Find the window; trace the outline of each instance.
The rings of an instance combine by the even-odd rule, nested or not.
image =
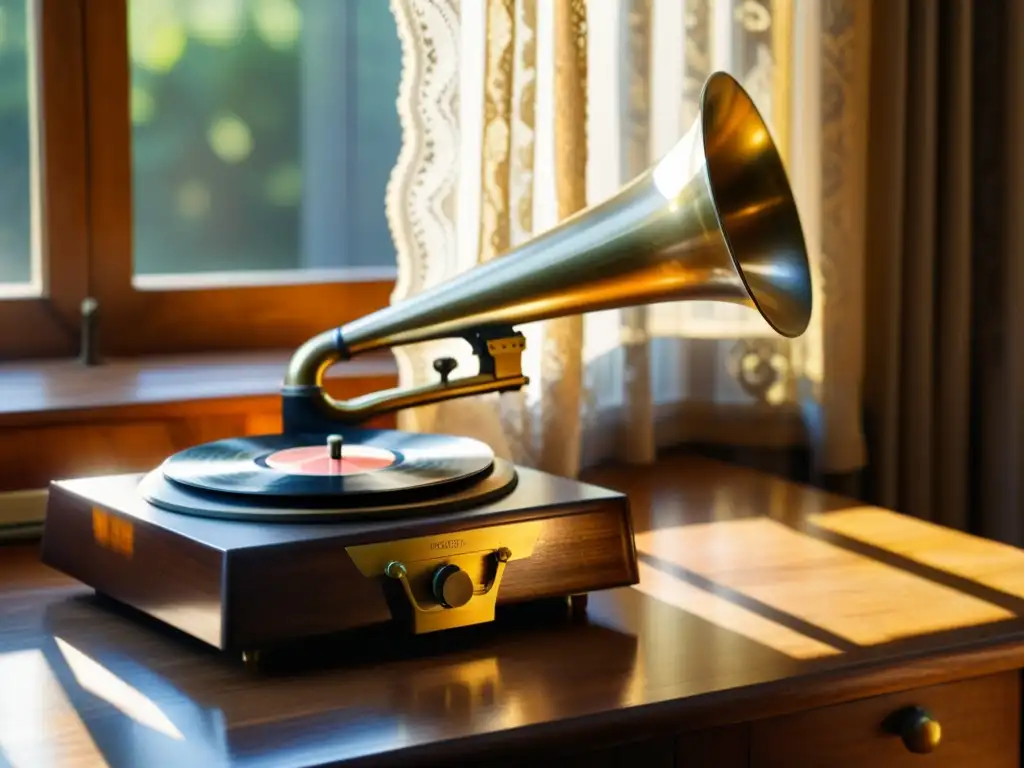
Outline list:
[[[31,151],[33,119],[30,84],[32,55],[30,49],[29,23],[25,0],[5,0],[0,6],[0,169],[0,282],[9,296],[32,296],[38,293],[39,269],[31,223],[36,208],[33,204],[33,178],[36,170],[33,161],[38,155]]]
[[[396,104],[402,53],[389,3],[369,0],[0,0],[0,319],[0,355],[50,355],[76,352],[81,301],[88,296],[99,302],[99,339],[104,353],[116,355],[293,347],[313,334],[387,305],[395,277],[395,255],[384,211],[385,190],[402,142]],[[32,321],[45,319],[53,326],[48,337]],[[33,331],[15,333],[8,321]]]
[[[82,28],[78,14],[65,12],[77,4],[71,1],[60,13],[53,13],[54,4],[28,0],[0,0],[0,360],[30,356],[56,356],[72,354],[76,349],[75,318],[86,289],[87,273],[85,227],[84,152],[79,129],[83,123]],[[41,72],[50,72],[43,88]]]

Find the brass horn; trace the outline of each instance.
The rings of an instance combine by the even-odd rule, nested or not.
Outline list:
[[[282,393],[285,432],[322,431],[325,421],[351,425],[381,413],[476,394],[517,389],[528,383],[519,363],[525,340],[512,326],[560,316],[653,303],[695,300],[737,303],[755,308],[775,332],[789,338],[800,336],[808,325],[812,304],[811,279],[801,224],[786,173],[766,125],[748,94],[732,77],[719,71],[708,78],[701,93],[700,112],[689,131],[661,160],[610,199],[577,214],[496,259],[411,298],[314,337],[297,349],[288,367]],[[450,379],[450,365],[438,362],[441,381],[424,386],[379,392],[345,401],[332,400],[321,388],[324,371],[335,362],[373,350],[452,336],[466,338],[479,360],[478,374]]]

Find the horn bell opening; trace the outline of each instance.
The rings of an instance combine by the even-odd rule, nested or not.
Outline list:
[[[701,97],[701,114],[707,182],[716,216],[735,268],[755,307],[776,332],[787,338],[799,337],[808,327],[812,310],[812,283],[805,242],[797,208],[784,166],[766,124],[750,97],[734,78],[723,72],[716,72],[705,82]]]

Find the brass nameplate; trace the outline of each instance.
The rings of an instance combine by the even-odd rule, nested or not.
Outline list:
[[[363,575],[370,576],[383,575],[388,563],[397,560],[407,565],[422,561],[443,561],[451,556],[496,551],[502,547],[510,549],[512,561],[531,556],[541,528],[541,521],[529,521],[474,529],[448,534],[427,536],[352,546],[345,548]]]
[[[361,573],[370,578],[396,579],[408,599],[416,634],[493,621],[501,579],[508,561],[531,557],[542,526],[542,521],[528,521],[445,534],[350,546],[346,550]],[[453,571],[463,587],[455,592],[461,599],[445,604],[443,584],[439,586],[439,580],[452,577]]]

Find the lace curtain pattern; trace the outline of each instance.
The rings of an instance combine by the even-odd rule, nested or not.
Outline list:
[[[606,456],[647,463],[661,446],[690,442],[780,446],[810,441],[820,470],[849,471],[864,462],[859,420],[860,339],[859,278],[863,244],[858,228],[863,212],[862,132],[846,106],[865,95],[865,3],[843,0],[391,0],[404,50],[404,71],[399,100],[405,143],[388,192],[387,208],[400,263],[394,302],[495,257],[579,210],[609,197],[673,146],[697,116],[700,87],[709,72],[730,71],[749,90],[770,124],[788,166],[805,228],[817,288],[811,330],[797,342],[776,338],[757,314],[740,307],[690,302],[597,313],[522,327],[528,342],[523,366],[532,383],[522,392],[452,401],[400,414],[403,429],[474,435],[517,462],[567,475]],[[465,372],[476,366],[465,342],[443,341],[396,350],[403,385],[435,379],[431,363],[439,355],[453,355]]]

